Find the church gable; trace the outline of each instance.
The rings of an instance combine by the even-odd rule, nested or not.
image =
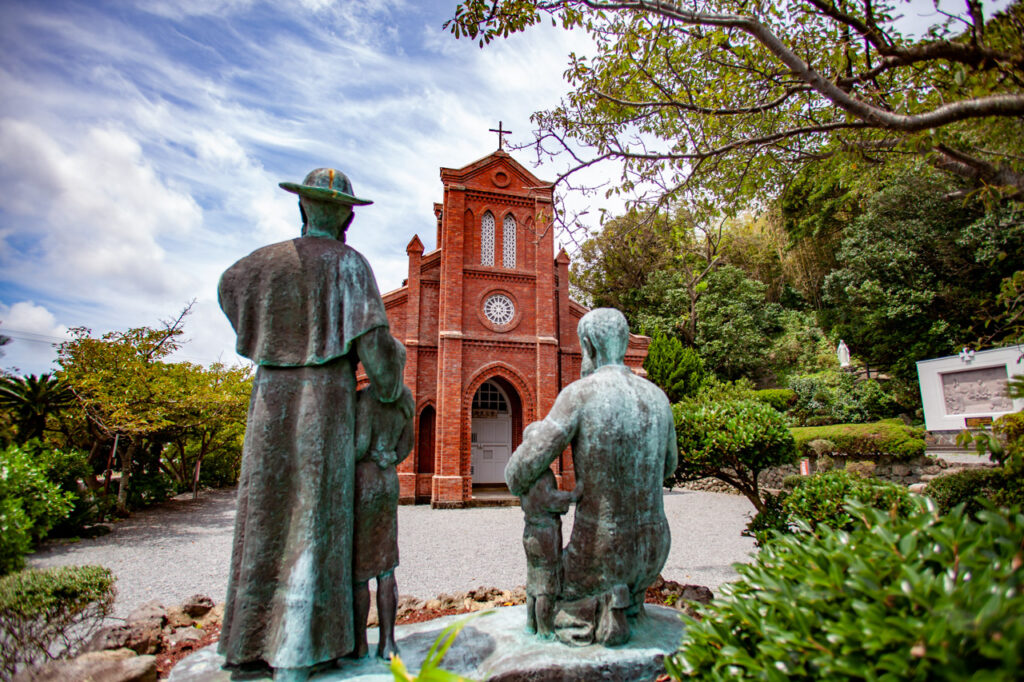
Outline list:
[[[538,193],[545,196],[551,196],[551,183],[539,179],[505,152],[500,150],[459,169],[441,168],[441,179],[446,184],[457,184],[473,190],[506,194],[528,195]]]

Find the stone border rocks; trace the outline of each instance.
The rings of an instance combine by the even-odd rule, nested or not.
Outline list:
[[[37,668],[19,673],[14,679],[18,682],[69,682],[81,680],[102,680],[106,682],[155,682],[158,677],[158,656],[180,648],[189,643],[198,645],[208,632],[219,629],[223,612],[223,604],[215,605],[212,599],[203,595],[194,595],[178,606],[166,607],[157,601],[148,602],[135,610],[121,623],[106,626],[99,630],[75,658],[50,662]]]

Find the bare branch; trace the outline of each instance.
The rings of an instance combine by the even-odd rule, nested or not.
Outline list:
[[[639,108],[664,108],[668,107],[696,113],[711,115],[732,115],[762,113],[778,107],[785,102],[795,93],[809,90],[807,86],[789,87],[783,94],[774,100],[760,104],[739,108],[712,108],[702,107],[675,100],[643,102],[620,99],[602,91],[594,91],[598,96],[608,101],[624,106]]]

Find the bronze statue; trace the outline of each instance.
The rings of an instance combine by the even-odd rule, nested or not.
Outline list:
[[[316,169],[301,184],[281,183],[281,187],[298,195],[303,223],[301,237],[260,248],[231,266],[220,279],[219,300],[237,335],[237,352],[258,364],[246,427],[229,582],[219,649],[230,668],[272,667],[275,680],[304,680],[312,668],[350,654],[356,646],[353,618],[353,517],[355,455],[356,365],[362,363],[378,400],[389,404],[401,398],[404,349],[389,333],[388,322],[371,268],[363,256],[345,244],[345,233],[353,218],[353,206],[373,203],[354,196],[348,177],[335,169]]]
[[[554,474],[547,468],[530,490],[520,496],[524,519],[523,545],[527,560],[526,606],[527,614],[526,632],[537,635],[544,639],[550,638],[553,633],[554,602],[561,593],[562,579],[561,555],[562,551],[562,540],[561,515],[565,514],[574,500],[573,493],[558,490]],[[524,438],[534,426],[530,425],[524,433]]]
[[[354,622],[356,634],[355,657],[360,658],[367,654],[366,630],[369,607],[369,580],[375,577],[379,629],[378,658],[387,659],[397,652],[394,630],[397,613],[398,589],[393,570],[398,566],[397,509],[399,497],[399,483],[396,468],[413,450],[413,426],[411,416],[414,406],[411,390],[404,386],[400,400],[390,403],[382,403],[376,398],[375,390],[371,387],[360,391],[357,406],[354,526]]]
[[[615,309],[596,309],[583,316],[577,328],[583,353],[582,378],[562,390],[548,415],[525,431],[523,442],[513,455],[504,473],[511,492],[530,499],[532,489],[567,446],[571,445],[579,491],[571,539],[562,556],[562,586],[554,607],[554,630],[560,641],[575,645],[624,643],[630,636],[629,619],[641,618],[646,589],[657,577],[667,558],[671,538],[662,500],[663,480],[676,469],[677,451],[674,421],[669,401],[660,388],[633,373],[624,363],[629,334],[625,317]]]

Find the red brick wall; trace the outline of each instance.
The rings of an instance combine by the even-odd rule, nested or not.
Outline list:
[[[519,404],[515,410],[513,446],[518,445],[523,427],[547,414],[560,388],[579,378],[580,360],[576,324],[586,309],[568,299],[568,259],[562,251],[556,259],[551,224],[552,198],[551,186],[536,178],[504,152],[498,152],[460,169],[441,169],[445,201],[433,207],[440,220],[438,250],[424,255],[418,237],[409,244],[409,276],[403,287],[384,296],[393,334],[407,345],[406,382],[414,393],[418,417],[428,403],[436,409],[433,475],[416,470],[420,446],[399,468],[402,501],[428,497],[438,507],[459,507],[472,497],[471,456],[471,402],[476,390],[486,379],[497,378]],[[481,314],[484,298],[497,291],[512,297],[517,310],[513,322],[498,328]],[[489,210],[495,217],[495,266],[480,264],[480,217]],[[517,219],[516,268],[503,268],[503,219],[509,212]],[[562,487],[572,488],[574,480],[568,451],[554,466]],[[632,366],[646,354],[646,338],[632,338],[627,362]]]

